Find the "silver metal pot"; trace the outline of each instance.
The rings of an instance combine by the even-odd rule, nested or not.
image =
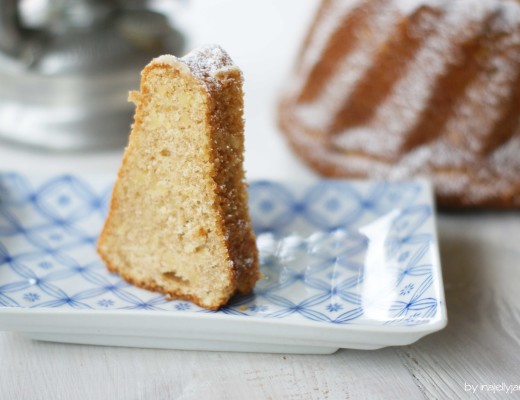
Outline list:
[[[178,54],[182,51],[183,37],[170,26],[165,15],[149,10],[142,1],[90,0],[48,0],[48,8],[43,24],[36,29],[23,26],[17,0],[0,0],[0,139],[53,150],[69,150],[92,149],[119,146],[126,142],[132,118],[132,105],[127,103],[128,90],[138,87],[140,70],[153,57],[163,53]]]

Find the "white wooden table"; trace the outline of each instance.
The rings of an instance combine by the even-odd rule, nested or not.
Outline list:
[[[520,381],[520,212],[499,213],[442,213],[439,217],[439,232],[449,320],[448,328],[410,346],[372,351],[343,350],[328,356],[175,351],[71,345],[31,341],[11,333],[0,332],[0,399],[250,399],[323,399],[376,398],[395,399],[435,398],[444,399],[473,398],[520,398],[520,392],[506,393],[505,389],[519,389]],[[243,69],[246,77],[246,166],[250,178],[281,178],[313,175],[289,151],[277,129],[274,116],[275,101],[316,3],[312,0],[202,1],[177,6],[177,16],[191,33],[193,45],[209,41],[220,43]],[[0,169],[9,169],[116,173],[122,151],[75,155],[43,154],[0,145]]]

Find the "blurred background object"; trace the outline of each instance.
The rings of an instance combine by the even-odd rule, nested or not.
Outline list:
[[[127,94],[130,89],[138,87],[140,70],[153,57],[163,53],[178,54],[182,52],[184,39],[162,13],[152,10],[146,1],[87,0],[1,0],[0,15],[0,139],[53,150],[98,149],[123,145],[127,140],[133,107],[127,101]]]

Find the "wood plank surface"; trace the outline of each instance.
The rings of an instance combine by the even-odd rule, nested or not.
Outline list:
[[[298,355],[176,351],[59,344],[31,341],[13,333],[0,332],[0,400],[139,399],[227,399],[265,400],[270,399],[377,399],[402,400],[413,399],[520,398],[520,393],[491,392],[481,385],[520,385],[520,212],[442,213],[438,221],[449,322],[447,328],[412,345],[371,351],[343,350],[331,355]],[[297,179],[311,177],[312,173],[290,151],[276,125],[275,106],[318,0],[223,0],[219,1],[193,0],[189,2],[176,2],[176,20],[181,28],[190,32],[190,46],[211,40],[224,46],[244,71],[246,95],[246,168],[249,178]],[[121,149],[97,154],[46,154],[0,144],[0,170],[90,172],[115,174],[121,158]],[[476,385],[475,393],[465,390],[465,385]]]
[[[507,213],[499,214],[442,215],[439,224],[443,269],[449,317],[448,327],[409,346],[383,349],[374,351],[342,350],[332,355],[294,355],[157,350],[58,344],[32,341],[11,333],[0,333],[0,399],[164,399],[401,399],[518,398],[520,393],[491,392],[489,387],[482,389],[480,385],[520,384],[520,298],[519,293],[520,271],[520,253],[510,238],[520,236],[520,215]],[[474,394],[464,390],[466,385],[479,385]]]

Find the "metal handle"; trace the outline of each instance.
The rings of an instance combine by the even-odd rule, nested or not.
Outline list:
[[[19,19],[17,0],[0,0],[0,50],[11,55],[15,54],[19,51],[22,40],[22,36],[20,24],[20,17]]]
[[[116,11],[118,6],[116,0],[54,0],[49,3],[49,17],[47,23],[47,28],[54,31],[62,32],[71,29],[80,29],[84,28],[89,29],[95,25],[104,22]]]

